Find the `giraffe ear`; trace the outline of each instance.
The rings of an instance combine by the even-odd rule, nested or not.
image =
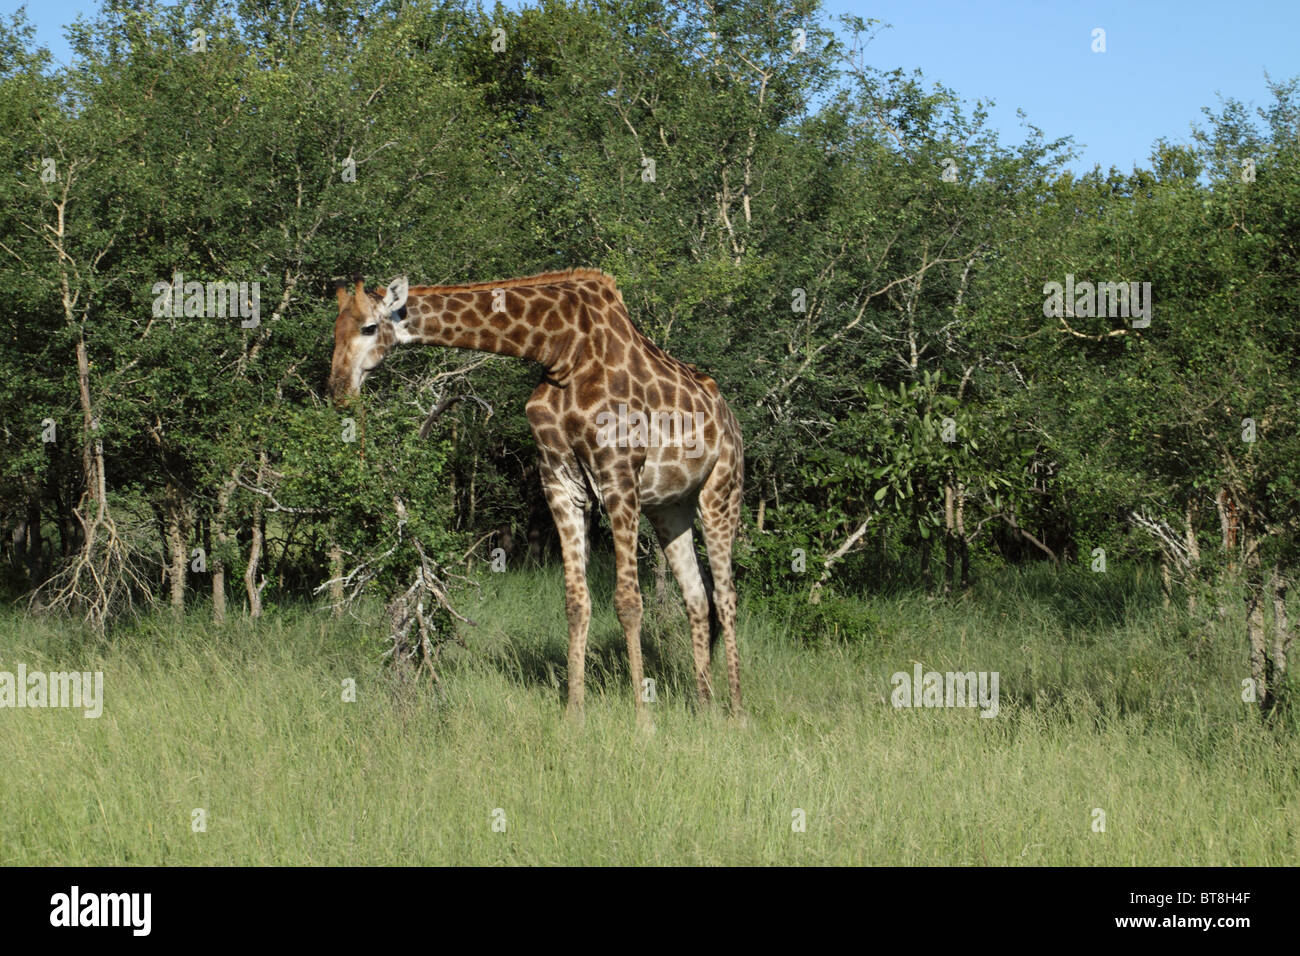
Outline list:
[[[408,295],[409,287],[407,277],[401,276],[393,280],[387,289],[381,305],[382,311],[389,316],[398,311],[405,305]]]
[[[336,292],[336,296],[340,309],[344,307],[349,296],[346,280],[335,280],[334,287]]]

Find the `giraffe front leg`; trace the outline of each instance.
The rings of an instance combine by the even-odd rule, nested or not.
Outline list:
[[[582,717],[585,693],[585,654],[591,609],[584,571],[579,571],[576,576],[571,573],[566,559],[566,612],[569,630],[569,637],[567,661],[568,682],[567,713],[569,717],[578,720]]]
[[[568,688],[567,713],[571,718],[580,719],[583,711],[585,691],[585,656],[591,611],[591,604],[586,578],[586,529],[585,514],[580,514],[579,520],[568,522],[560,535],[565,569],[566,612],[569,634],[567,662],[568,670]]]
[[[639,503],[634,491],[627,491],[628,483],[622,483],[617,494],[605,493],[605,504],[609,515],[614,542],[616,569],[615,608],[626,639],[636,715],[639,724],[649,723],[643,693],[643,669],[640,633],[643,611],[638,572],[637,547],[640,514]]]
[[[574,489],[553,473],[548,475],[544,467],[543,489],[559,534],[565,574],[565,603],[569,634],[567,664],[568,687],[567,712],[572,719],[580,719],[582,715],[585,689],[585,655],[591,611],[590,598],[586,578],[587,544],[587,513],[584,501],[575,496]]]

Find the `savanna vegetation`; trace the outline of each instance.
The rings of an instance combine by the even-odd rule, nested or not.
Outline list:
[[[459,603],[481,625],[438,661],[439,682],[417,681],[378,661],[374,629],[350,618],[338,623],[300,606],[216,625],[205,615],[157,615],[94,640],[50,621],[0,616],[1,661],[45,669],[76,666],[105,673],[104,716],[86,720],[79,710],[8,711],[0,792],[0,864],[323,865],[497,864],[982,865],[1290,865],[1300,852],[1300,742],[1294,726],[1266,728],[1236,693],[1241,668],[1240,627],[1223,622],[1202,630],[1161,608],[1159,579],[1127,572],[1053,571],[1048,565],[976,578],[968,600],[940,603],[910,589],[857,600],[853,631],[799,640],[797,620],[742,592],[738,629],[746,667],[746,717],[698,709],[684,614],[678,601],[646,604],[645,663],[658,682],[653,734],[634,731],[625,646],[611,603],[613,568],[604,560],[595,568],[586,719],[580,730],[564,718],[566,630],[558,565],[490,576]],[[894,709],[890,673],[911,670],[913,660],[942,672],[984,665],[1001,671],[1000,707],[993,720],[968,709]]]

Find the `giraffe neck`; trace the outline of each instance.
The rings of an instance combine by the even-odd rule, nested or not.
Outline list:
[[[416,343],[470,349],[533,360],[551,371],[564,367],[578,333],[569,320],[552,310],[548,312],[527,288],[497,288],[476,286],[459,289],[412,289],[407,301],[407,318],[403,324],[406,336],[399,333],[399,339]]]

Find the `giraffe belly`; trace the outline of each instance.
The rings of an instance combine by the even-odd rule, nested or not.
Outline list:
[[[716,451],[700,448],[700,454],[692,456],[682,448],[648,448],[645,463],[640,473],[639,494],[642,507],[654,507],[675,503],[695,496],[712,470],[717,459]]]

